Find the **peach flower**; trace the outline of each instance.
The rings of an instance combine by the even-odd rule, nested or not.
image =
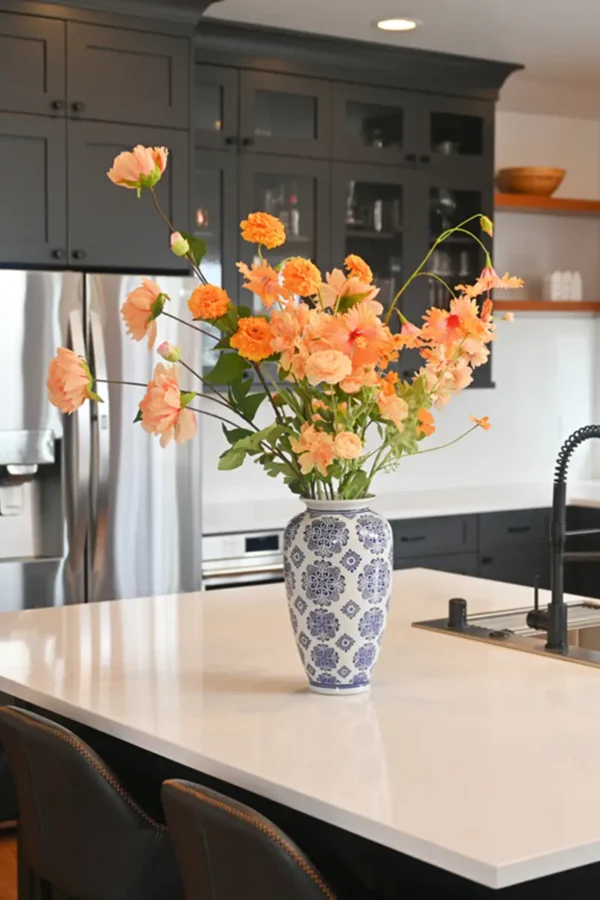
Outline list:
[[[357,278],[361,283],[370,284],[373,282],[373,273],[369,265],[359,256],[355,254],[350,254],[345,259],[344,264],[350,276]]]
[[[318,269],[310,260],[300,257],[293,257],[287,261],[283,267],[282,272],[283,283],[286,289],[292,293],[304,297],[312,297],[318,293],[321,282],[321,274]]]
[[[488,431],[492,426],[489,420],[489,416],[485,416],[481,418],[478,418],[474,416],[470,416],[471,421],[477,426],[481,427],[483,430]]]
[[[315,386],[322,382],[332,385],[337,384],[344,380],[352,371],[352,365],[349,357],[337,350],[321,350],[310,355],[306,362],[305,373],[310,385]]]
[[[458,285],[456,290],[461,291],[470,298],[474,298],[484,293],[489,294],[492,289],[517,289],[523,287],[524,281],[517,277],[511,276],[506,272],[504,276],[500,277],[490,265],[484,269],[474,285]]]
[[[359,369],[343,380],[340,384],[341,389],[346,393],[351,394],[355,394],[365,387],[375,387],[379,382],[379,377],[376,372],[374,366],[366,366],[361,369]]]
[[[241,222],[241,236],[246,241],[264,246],[268,249],[274,249],[284,244],[286,239],[285,229],[280,220],[269,214],[262,212],[257,212],[249,215],[247,219]]]
[[[123,152],[116,157],[111,168],[107,174],[110,180],[117,185],[140,191],[141,189],[153,187],[159,180],[165,170],[169,151],[163,147],[156,147],[152,148],[138,145],[130,152]]]
[[[87,363],[70,349],[59,347],[56,356],[50,362],[47,381],[48,396],[51,403],[63,413],[71,414],[83,405],[86,399],[99,399],[93,391],[93,379]]]
[[[253,362],[260,362],[272,355],[272,348],[273,334],[270,324],[266,319],[259,317],[247,317],[239,319],[238,329],[230,340],[230,345],[243,357]]]
[[[397,395],[395,386],[398,381],[398,377],[396,373],[391,372],[380,382],[381,388],[380,392],[377,397],[377,405],[382,418],[392,421],[399,431],[403,431],[404,427],[404,421],[408,417],[409,411],[406,401]]]
[[[382,355],[390,351],[393,346],[390,332],[377,316],[369,303],[361,302],[341,316],[329,317],[329,322],[324,336],[333,348],[342,352],[352,360],[353,371],[378,363]]]
[[[291,306],[283,310],[273,310],[270,320],[273,337],[271,348],[273,352],[281,354],[280,365],[286,370],[290,368],[291,360],[304,328],[308,321],[310,313],[309,307],[302,303],[297,306]]]
[[[162,293],[158,284],[146,277],[142,277],[142,285],[129,293],[121,309],[121,314],[127,327],[126,331],[135,341],[142,341],[147,335],[149,348],[152,349],[156,339],[157,331],[157,326],[155,318],[150,319],[156,302],[167,297]]]
[[[266,308],[271,308],[275,302],[289,302],[292,298],[290,291],[282,285],[279,273],[266,262],[255,262],[251,269],[244,262],[237,262],[237,268],[246,280],[243,287],[259,297]]]
[[[308,474],[316,468],[325,478],[328,470],[334,459],[334,438],[328,433],[319,431],[312,425],[304,422],[299,438],[290,438],[290,444],[293,451],[297,454],[302,474]]]
[[[348,431],[342,431],[335,436],[334,443],[334,450],[337,457],[343,459],[351,460],[359,458],[363,451],[363,445],[361,440],[358,435]]]
[[[147,392],[139,405],[142,415],[141,423],[144,430],[151,434],[160,435],[160,446],[165,447],[174,439],[179,444],[194,437],[197,429],[196,416],[192,411],[183,407],[181,394],[176,366],[168,366],[160,363],[155,367],[153,379],[149,382]]]
[[[367,301],[374,300],[381,290],[371,284],[363,282],[352,276],[347,278],[340,269],[334,269],[331,273],[327,273],[326,282],[321,284],[319,290],[319,296],[321,304],[325,309],[335,307],[339,299],[346,297],[354,297],[358,300]],[[383,311],[383,307],[379,305],[380,309],[375,312],[379,314]]]
[[[209,284],[202,284],[195,289],[188,300],[188,307],[194,319],[199,319],[211,321],[217,320],[226,314],[229,308],[231,301],[226,291],[216,286]]]
[[[417,434],[422,435],[429,436],[435,432],[434,418],[430,411],[422,408],[417,411],[417,417],[419,424],[417,427]]]
[[[504,316],[502,317],[504,321],[509,322],[513,322],[515,317],[513,312],[506,312]]]
[[[421,329],[407,321],[402,324],[401,333],[393,336],[394,343],[397,348],[416,348],[422,345],[422,338]]]

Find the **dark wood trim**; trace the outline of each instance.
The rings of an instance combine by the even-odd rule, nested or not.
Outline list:
[[[501,86],[509,75],[523,66],[517,64],[492,61],[370,42],[334,38],[283,29],[264,28],[203,18],[198,25],[195,41],[197,62],[209,62],[261,70],[332,79],[354,83],[410,88],[422,91],[475,97],[496,101]]]

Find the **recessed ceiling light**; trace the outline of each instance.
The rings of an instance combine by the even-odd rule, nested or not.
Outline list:
[[[413,30],[423,23],[418,20],[410,18],[390,18],[378,21],[376,24],[379,29],[386,31],[408,31]]]

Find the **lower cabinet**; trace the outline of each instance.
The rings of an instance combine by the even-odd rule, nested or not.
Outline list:
[[[533,587],[538,579],[540,588],[549,588],[550,556],[549,541],[547,545],[525,545],[518,548],[502,548],[496,551],[486,551],[479,554],[477,573],[479,577],[509,583],[529,586]]]
[[[424,568],[459,574],[476,576],[478,568],[478,561],[476,553],[458,553],[454,554],[444,554],[429,556],[397,559],[395,563],[395,569]]]
[[[564,584],[566,592],[596,599],[600,599],[600,533],[596,534],[580,534],[567,539],[567,551],[581,552],[598,554],[598,558],[588,561],[582,561],[566,562],[564,568]],[[589,530],[600,529],[600,510],[591,508],[573,507],[568,509],[567,518],[567,530]]]

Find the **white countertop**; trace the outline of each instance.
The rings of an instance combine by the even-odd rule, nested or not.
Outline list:
[[[542,508],[550,508],[552,504],[552,483],[548,481],[540,484],[498,484],[468,488],[453,488],[442,490],[397,492],[376,496],[372,506],[390,519],[428,518],[437,516],[474,514],[507,510]],[[282,530],[290,519],[303,509],[302,503],[290,493],[289,497],[279,500],[257,500],[205,505],[203,513],[203,531],[204,535],[237,532]],[[590,481],[568,486],[568,501],[570,505],[600,507],[600,481]]]
[[[0,618],[0,689],[191,767],[213,775],[489,887],[499,888],[600,860],[600,723],[600,670],[411,628],[411,621],[443,616],[449,596],[465,596],[472,612],[529,605],[529,589],[420,569],[396,572],[389,627],[370,695],[339,698],[309,694],[294,645],[282,585],[2,614]]]

